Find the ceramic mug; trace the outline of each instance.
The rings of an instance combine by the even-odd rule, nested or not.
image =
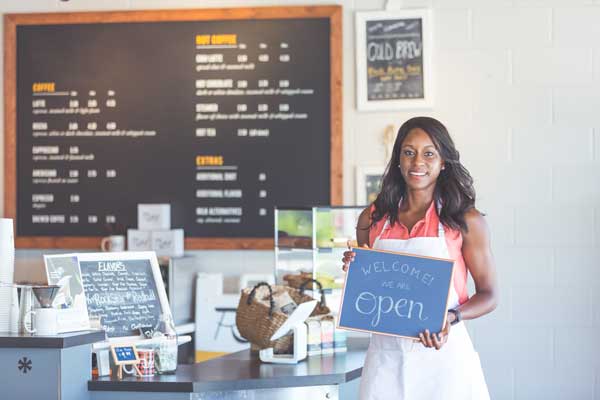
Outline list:
[[[58,333],[57,310],[53,308],[37,308],[26,313],[26,318],[29,314],[33,314],[32,323],[33,327],[32,329],[25,325],[24,328],[27,332],[35,335],[48,336],[57,335]]]
[[[121,235],[112,235],[103,238],[100,245],[101,250],[105,252],[117,252],[125,250],[125,236]]]
[[[154,376],[155,372],[155,364],[154,349],[137,349],[137,353],[140,361],[137,365],[140,373],[142,377],[150,377]],[[123,370],[128,374],[132,374],[136,371],[132,366],[129,370],[128,365],[124,365]]]

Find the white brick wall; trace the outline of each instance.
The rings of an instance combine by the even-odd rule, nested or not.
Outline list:
[[[553,89],[554,115],[554,122],[560,125],[569,125],[575,127],[589,127],[600,126],[600,113],[597,112],[600,108],[600,98],[598,95],[598,86],[592,87],[571,87],[569,88],[561,87]]]
[[[552,167],[554,180],[553,193],[553,197],[556,202],[572,205],[577,205],[584,204],[592,206],[600,204],[600,184],[589,184],[598,180],[598,171],[600,171],[600,162],[585,164],[557,164]],[[583,144],[572,147],[575,152],[584,146],[588,146],[588,142],[584,142]]]
[[[555,367],[547,365],[539,365],[535,367],[535,372],[531,371],[532,367],[525,365],[518,365],[515,369],[515,400],[522,400],[541,399],[545,400],[592,399],[594,391],[594,370],[580,368]]]
[[[590,340],[590,329],[556,328],[555,349],[556,359],[562,360],[562,366],[577,369],[582,365],[588,365],[594,368],[600,368],[600,357],[597,356],[600,354],[600,343],[594,340]]]
[[[591,83],[592,79],[592,50],[585,48],[538,48],[534,49],[516,49],[513,54],[513,82],[517,85],[563,86],[574,85],[582,85]]]
[[[532,205],[516,208],[516,218],[515,241],[517,245],[539,245],[551,247],[592,245],[594,233],[594,214],[592,208],[581,205],[559,206]]]
[[[551,40],[551,10],[535,8],[499,8],[491,7],[472,10],[473,42],[476,48],[514,48],[544,46],[549,45]]]
[[[593,145],[592,147],[594,148],[593,157],[594,160],[600,160],[600,128],[595,128],[593,131],[593,137],[592,142],[593,140]]]
[[[569,327],[573,329],[591,327],[593,318],[592,313],[592,296],[590,290],[574,287],[564,288],[559,292],[548,287],[538,285],[534,287],[514,289],[512,294],[513,306],[512,312],[514,328],[522,328],[537,336],[540,330],[561,327]],[[568,298],[560,293],[570,293]],[[524,334],[523,329],[515,329]],[[551,348],[546,349],[551,352]]]
[[[496,162],[485,164],[485,173],[479,176],[477,187],[477,194],[482,201],[486,201],[508,205],[518,205],[539,204],[549,201],[552,191],[552,171],[543,164]]]
[[[596,328],[600,327],[600,307],[598,307],[598,304],[600,304],[600,292],[597,291],[593,293],[592,298],[593,310],[594,314],[593,319],[593,324],[594,328]]]
[[[586,46],[599,48],[600,44],[597,39],[600,35],[600,25],[598,21],[600,17],[600,8],[596,7],[579,7],[575,8],[562,8],[553,14],[553,23],[554,29],[553,36],[555,43],[561,46],[574,47]]]
[[[480,83],[475,88],[473,114],[474,121],[480,124],[488,124],[495,126],[512,127],[550,125],[552,121],[552,89],[545,87],[510,86],[501,84],[490,84],[486,82]]]
[[[355,109],[354,10],[381,10],[385,0],[219,0],[111,0],[103,2],[92,0],[24,0],[0,2],[0,12],[67,11],[84,10],[285,5],[338,3],[344,5],[344,197],[348,205],[354,202],[354,175],[356,166],[386,164],[380,135],[388,124],[398,125],[417,113],[439,117],[451,130],[464,161],[475,178],[479,208],[487,213],[500,282],[501,304],[494,313],[469,324],[494,400],[567,399],[600,400],[600,349],[596,341],[600,320],[600,0],[404,0],[404,6],[433,6],[435,20],[435,106],[432,110],[360,113]],[[269,272],[270,252],[203,252],[197,254],[208,267],[224,262],[230,275],[249,270]],[[401,1],[389,0],[397,6]]]
[[[555,261],[555,257],[552,251],[548,251],[547,247],[502,247],[497,249],[494,253],[496,262],[498,267],[501,271],[499,278],[506,286],[519,288],[540,286],[545,287],[553,287],[555,284],[555,275],[556,265],[567,268],[571,268],[568,257],[570,253],[563,255],[561,252],[560,263]],[[585,279],[585,274],[577,275]]]
[[[436,43],[437,49],[466,49],[470,48],[470,12],[466,9],[451,9],[447,10],[440,10],[436,12],[434,24],[435,34],[439,39]]]
[[[600,81],[600,52],[598,52],[596,48],[593,51],[593,78],[596,83]]]
[[[560,248],[555,249],[556,259],[556,286],[560,288],[578,288],[583,289],[591,287],[598,289],[600,286],[600,275],[598,272],[600,266],[599,262],[600,258],[600,250],[597,246],[583,247]],[[600,304],[595,302],[594,304]]]
[[[526,162],[539,164],[560,156],[560,163],[577,163],[585,165],[593,160],[594,147],[593,146],[593,132],[592,128],[587,128],[575,127],[571,125],[567,125],[562,127],[554,126],[546,128],[531,127],[529,128],[514,128],[512,138],[512,159],[516,162]],[[573,149],[573,156],[568,156],[570,153],[568,149]]]

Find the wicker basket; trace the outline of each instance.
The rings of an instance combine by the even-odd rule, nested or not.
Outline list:
[[[321,283],[317,280],[310,278],[302,283],[299,288],[300,295],[304,295],[305,288],[313,289],[313,282],[317,286],[320,293],[320,301],[315,308],[311,316],[316,316],[325,315],[330,313],[330,309],[327,307],[326,303],[325,292],[323,288]]]
[[[274,306],[273,294],[283,290],[287,292],[297,305],[314,299],[307,295],[302,293],[298,290],[287,286],[277,285],[272,286],[265,282],[260,282],[251,289],[247,288],[242,290],[240,299],[236,315],[236,325],[242,337],[262,349],[273,347],[284,351],[290,347],[292,338],[289,334],[276,341],[270,341],[270,339],[278,328],[287,320],[288,316],[281,312],[273,310]],[[319,303],[311,315],[311,316],[326,314],[329,310],[326,305]],[[256,300],[255,296],[261,299],[268,298],[269,304]]]
[[[306,288],[308,289],[312,289],[312,272],[301,272],[298,274],[288,274],[284,275],[282,279],[287,282],[288,286],[298,289],[300,288],[300,286],[308,280],[310,282]]]

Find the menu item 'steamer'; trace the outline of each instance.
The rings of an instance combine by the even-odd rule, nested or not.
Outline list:
[[[402,252],[424,256],[453,259],[455,263],[454,279],[450,292],[446,326],[441,332],[421,332],[419,340],[376,334],[372,335],[362,375],[360,394],[362,400],[400,399],[413,400],[423,399],[472,400],[490,399],[478,356],[462,321],[479,317],[494,310],[499,299],[494,262],[490,247],[490,236],[484,216],[475,208],[475,192],[470,174],[460,162],[459,155],[446,128],[441,122],[429,117],[416,117],[405,122],[399,129],[390,160],[383,178],[381,191],[374,202],[361,213],[356,230],[358,245],[383,250]],[[473,277],[476,293],[469,298],[467,292],[467,273]],[[354,259],[355,252],[345,251],[343,259],[345,271]]]

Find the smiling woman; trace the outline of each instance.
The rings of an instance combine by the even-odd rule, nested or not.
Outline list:
[[[400,127],[382,183],[382,188],[374,202],[361,213],[357,226],[357,244],[377,249],[454,260],[454,272],[445,327],[441,332],[423,332],[419,335],[421,344],[410,339],[373,334],[362,375],[360,395],[361,399],[444,399],[449,400],[490,399],[479,360],[463,321],[476,318],[492,311],[497,305],[497,286],[488,230],[484,217],[475,207],[475,192],[471,176],[460,162],[459,155],[447,130],[441,122],[429,117],[416,117],[407,121]],[[381,315],[391,311],[395,304],[405,305],[386,298],[371,299],[374,305],[368,306],[369,295],[363,295],[360,306],[363,312],[377,310],[374,321],[378,322]],[[467,277],[470,272],[477,290],[470,299],[467,290]],[[355,252],[346,251],[343,260],[345,270],[354,259]]]

